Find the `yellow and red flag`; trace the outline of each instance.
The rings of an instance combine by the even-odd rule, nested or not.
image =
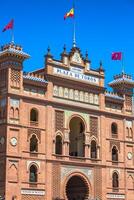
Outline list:
[[[64,15],[64,20],[69,17],[74,17],[74,8],[72,8],[69,12]]]

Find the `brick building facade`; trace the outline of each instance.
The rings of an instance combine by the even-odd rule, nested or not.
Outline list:
[[[61,55],[61,60],[55,60],[51,54],[49,48],[45,59],[45,63],[44,67],[35,71],[27,73],[23,73],[23,61],[29,57],[20,46],[13,44],[3,46],[0,52],[0,193],[1,199],[12,200],[81,200],[89,199],[108,200],[134,200],[134,118],[132,100],[134,82],[131,76],[124,73],[115,76],[113,81],[108,84],[113,88],[113,92],[108,92],[104,85],[105,73],[101,63],[97,70],[91,69],[87,53],[83,58],[79,48],[74,47],[67,54],[65,46]]]

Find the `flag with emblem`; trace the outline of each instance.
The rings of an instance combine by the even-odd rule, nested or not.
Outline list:
[[[9,29],[13,29],[14,22],[13,18],[3,29],[2,32],[4,32]]]
[[[122,52],[113,52],[112,55],[112,60],[122,60]]]

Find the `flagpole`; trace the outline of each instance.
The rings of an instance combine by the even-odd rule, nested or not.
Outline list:
[[[122,73],[124,73],[124,53],[122,51]]]
[[[12,23],[11,32],[11,43],[14,44],[14,19],[12,19]]]
[[[12,28],[11,31],[11,43],[14,44],[14,28]]]
[[[75,14],[75,0],[73,2],[74,15],[73,26],[73,47],[76,47],[76,27]]]
[[[73,47],[76,47],[76,31],[75,28],[76,30],[75,25],[76,27],[75,22],[75,18],[74,20],[74,25],[73,30],[74,28],[73,33]]]

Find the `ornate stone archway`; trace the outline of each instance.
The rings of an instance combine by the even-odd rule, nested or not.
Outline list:
[[[91,194],[91,187],[88,180],[83,174],[79,173],[74,173],[70,175],[67,179],[65,185],[64,196],[65,194],[65,200],[87,200],[88,198]]]

